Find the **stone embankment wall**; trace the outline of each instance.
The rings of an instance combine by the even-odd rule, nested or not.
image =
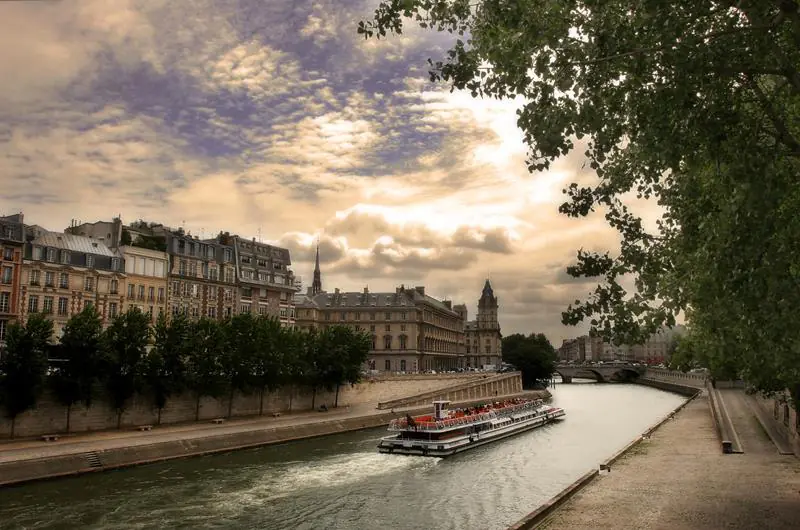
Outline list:
[[[481,377],[473,374],[455,374],[383,376],[372,377],[354,386],[346,385],[339,389],[339,406],[375,403],[395,398],[428,392]],[[15,425],[15,437],[24,437],[66,432],[67,408],[60,404],[51,393],[46,392],[40,398],[36,407],[18,416]],[[197,398],[188,392],[171,398],[161,413],[160,424],[171,424],[224,417],[228,415],[229,401],[227,396],[218,399],[207,397],[200,398],[199,419],[197,413]],[[73,405],[70,415],[70,432],[81,432],[113,429],[117,427],[117,413],[107,402],[98,398],[87,408],[81,404]],[[284,388],[263,396],[263,415],[279,412],[309,410],[312,402],[312,392],[307,388]],[[122,415],[121,427],[158,424],[158,412],[149,396],[136,396],[129,401],[126,411]],[[259,394],[243,395],[236,393],[233,398],[231,417],[257,416],[262,408],[262,398]],[[325,403],[329,408],[334,405],[335,393],[319,389],[314,400],[316,408]],[[11,422],[3,415],[0,419],[0,438],[9,438],[11,430]],[[98,390],[98,396],[102,395],[102,390]]]
[[[707,377],[705,374],[689,373],[685,373],[675,370],[648,367],[645,373],[638,380],[662,381],[660,382],[671,383],[701,389],[705,387]]]
[[[521,393],[523,391],[520,371],[495,375],[484,374],[477,379],[459,383],[424,393],[420,393],[399,398],[377,404],[379,409],[388,409],[429,404],[435,400],[462,401],[472,399],[488,398],[495,396],[504,396]]]
[[[800,415],[796,409],[791,406],[789,393],[787,391],[785,394],[769,398],[758,395],[754,396],[756,404],[766,411],[775,419],[778,424],[778,428],[783,432],[792,445],[792,449],[795,455],[800,457]]]

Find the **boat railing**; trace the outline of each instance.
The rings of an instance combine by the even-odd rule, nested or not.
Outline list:
[[[516,405],[512,405],[498,409],[492,410],[479,414],[433,421],[416,421],[412,427],[419,431],[433,431],[445,429],[463,425],[467,425],[482,421],[487,421],[493,419],[497,419],[499,415],[506,416],[522,411],[538,408],[543,404],[543,400],[536,400]],[[406,418],[400,418],[391,421],[388,430],[393,431],[409,430],[409,425]]]

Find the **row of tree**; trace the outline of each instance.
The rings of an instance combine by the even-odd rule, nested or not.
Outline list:
[[[282,386],[301,386],[313,389],[312,409],[318,389],[337,390],[334,406],[338,406],[338,390],[341,385],[357,382],[371,345],[370,336],[343,326],[332,326],[320,332],[284,328],[273,318],[241,314],[222,321],[203,319],[193,322],[181,316],[168,319],[163,316],[151,327],[149,315],[135,308],[117,316],[104,331],[100,317],[92,307],[70,318],[57,344],[52,344],[53,323],[41,314],[31,315],[25,324],[10,325],[6,336],[7,347],[0,361],[0,402],[12,423],[12,437],[16,416],[35,406],[44,389],[49,388],[67,409],[67,432],[72,405],[80,403],[90,406],[100,390],[117,411],[118,428],[123,413],[134,394],[149,395],[158,411],[158,422],[169,397],[184,391],[193,392],[197,399],[196,414],[199,418],[200,397],[228,397],[230,416],[234,392],[263,395]]]

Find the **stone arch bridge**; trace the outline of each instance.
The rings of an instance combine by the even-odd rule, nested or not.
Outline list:
[[[564,383],[571,383],[573,378],[580,378],[593,379],[600,383],[614,381],[631,381],[636,379],[646,373],[646,366],[630,364],[631,363],[617,363],[613,364],[557,364],[554,371],[561,376]]]

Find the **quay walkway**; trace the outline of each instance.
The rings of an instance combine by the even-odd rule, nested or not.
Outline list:
[[[604,528],[640,530],[661,529],[670,530],[741,529],[797,529],[800,521],[800,459],[780,453],[767,434],[758,424],[753,410],[747,406],[743,392],[726,390],[724,398],[738,437],[744,450],[743,454],[723,454],[710,412],[708,395],[703,393],[632,450],[613,464],[609,472],[602,472],[594,481],[578,492],[536,527],[557,530]]]

